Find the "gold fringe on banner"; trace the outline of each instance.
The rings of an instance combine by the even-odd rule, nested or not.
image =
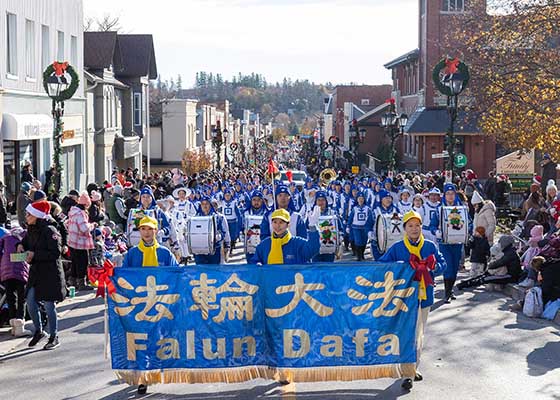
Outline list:
[[[279,381],[302,382],[337,381],[370,380],[368,379],[414,377],[416,372],[416,364],[412,363],[393,364],[366,366],[344,366],[301,368],[276,368],[264,366],[250,366],[234,368],[182,369],[171,369],[151,371],[114,370],[119,380],[123,381],[130,385],[169,383],[216,383],[220,382],[231,383],[243,382],[259,378],[272,379]]]

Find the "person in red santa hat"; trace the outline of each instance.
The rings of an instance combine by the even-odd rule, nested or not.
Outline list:
[[[35,332],[28,346],[33,347],[41,340],[47,336],[43,330],[38,302],[43,302],[47,314],[49,331],[49,339],[43,349],[50,350],[59,346],[58,333],[58,323],[55,303],[63,300],[66,296],[66,288],[63,268],[61,261],[61,252],[62,248],[60,232],[49,222],[51,205],[45,200],[32,203],[27,206],[25,216],[28,227],[27,235],[17,247],[17,251],[21,253],[26,252],[26,261],[30,266],[29,277],[26,290],[26,297],[27,307],[35,328]]]

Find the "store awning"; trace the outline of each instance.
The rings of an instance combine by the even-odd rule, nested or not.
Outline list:
[[[4,113],[1,128],[2,140],[13,141],[34,140],[52,137],[53,129],[53,119],[51,116],[43,114],[18,114]]]
[[[115,137],[115,156],[117,160],[122,160],[137,156],[140,152],[140,141],[138,136],[128,136],[122,137]]]

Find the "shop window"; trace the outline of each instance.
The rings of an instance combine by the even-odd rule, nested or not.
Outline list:
[[[25,26],[26,32],[25,36],[26,44],[26,77],[31,78],[36,78],[35,57],[35,22],[30,20],[26,20]]]
[[[463,12],[464,10],[464,0],[443,0],[442,11],[447,12]]]
[[[142,110],[141,95],[140,93],[134,93],[134,125],[136,126],[140,126],[142,122],[141,119]]]
[[[57,31],[57,61],[61,62],[65,61],[65,48],[64,50],[65,43],[64,32],[60,31]]]
[[[50,30],[48,26],[42,24],[41,29],[41,48],[42,68],[43,72],[52,62],[50,48]]]
[[[15,14],[8,13],[7,16],[7,73],[16,77],[18,72],[17,67],[17,18]]]

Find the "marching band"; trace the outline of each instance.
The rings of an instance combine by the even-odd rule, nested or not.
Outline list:
[[[319,214],[316,226],[320,237],[319,250],[312,258],[312,262],[333,262],[341,257],[343,250],[351,250],[357,261],[365,260],[365,251],[369,244],[373,260],[380,260],[391,246],[403,238],[403,216],[412,210],[420,218],[423,237],[437,244],[449,265],[445,278],[447,300],[453,299],[452,289],[461,260],[463,243],[467,241],[469,226],[468,208],[458,199],[456,185],[446,183],[443,193],[435,186],[416,194],[416,179],[412,184],[405,179],[398,188],[390,177],[380,181],[375,178],[352,179],[342,182],[330,172],[321,175],[317,181],[307,178],[303,188],[293,183],[272,182],[261,183],[258,177],[246,183],[239,180],[233,182],[219,181],[189,187],[177,186],[164,204],[157,205],[150,187],[142,188],[138,206],[129,210],[126,226],[128,244],[132,247],[139,243],[138,223],[146,216],[153,218],[158,222],[157,240],[174,253],[180,264],[186,264],[194,259],[194,264],[220,264],[226,262],[239,241],[247,263],[252,263],[259,245],[272,234],[273,213],[278,210],[285,210],[290,219],[288,227],[291,237],[308,238],[311,220],[317,207]]]

